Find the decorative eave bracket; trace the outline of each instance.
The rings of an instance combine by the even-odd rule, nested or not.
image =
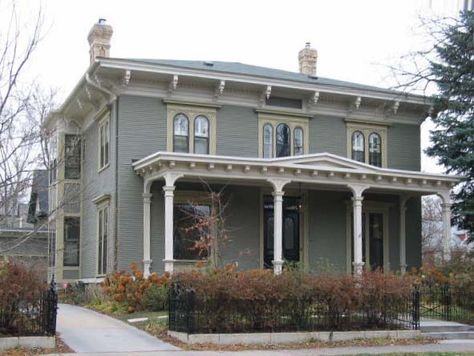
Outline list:
[[[320,93],[319,91],[315,91],[312,96],[308,99],[308,108],[309,110],[315,107],[318,102],[320,97]]]
[[[179,78],[178,75],[173,75],[173,77],[169,84],[168,93],[171,95],[177,89],[178,81]]]
[[[268,100],[270,98],[272,89],[272,86],[268,85],[262,92],[260,98],[260,105],[263,106],[265,102],[265,100]]]
[[[225,85],[226,84],[224,80],[221,80],[217,86],[216,86],[214,94],[215,99],[217,99],[221,96],[222,96],[224,91]]]

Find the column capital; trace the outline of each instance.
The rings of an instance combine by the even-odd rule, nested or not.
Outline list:
[[[163,186],[163,188],[162,188],[165,193],[169,192],[173,193],[175,190],[175,186]]]
[[[291,182],[291,180],[290,179],[278,178],[273,178],[267,180],[273,187],[275,192],[282,192],[285,185]]]
[[[184,174],[175,172],[168,172],[163,175],[165,180],[166,186],[174,186],[175,182],[180,178],[184,176]]]
[[[370,186],[363,184],[348,184],[347,187],[352,191],[354,198],[362,197],[362,193],[369,188],[370,188]]]
[[[285,191],[273,191],[272,194],[273,197],[277,199],[280,198],[278,199],[282,199],[285,193],[283,192]]]

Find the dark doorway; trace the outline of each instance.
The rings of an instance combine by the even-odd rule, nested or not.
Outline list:
[[[282,251],[284,260],[294,262],[299,262],[300,258],[300,219],[301,197],[284,197],[283,200],[282,223],[282,234],[283,242]],[[273,232],[274,230],[274,205],[272,196],[264,196],[264,268],[272,268],[273,266],[272,262],[274,258]]]

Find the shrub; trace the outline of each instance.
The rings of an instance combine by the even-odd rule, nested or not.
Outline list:
[[[152,286],[160,287],[168,285],[169,279],[169,274],[167,273],[160,275],[153,273],[147,278],[144,278],[143,272],[138,267],[136,264],[131,264],[131,273],[125,271],[112,273],[106,276],[104,280],[101,284],[102,289],[106,295],[116,302],[125,304],[129,313],[146,309],[145,308],[143,303],[144,301],[144,293]],[[148,303],[152,297],[152,292],[149,292],[150,296],[146,298]]]
[[[21,326],[29,321],[21,319],[26,317],[27,311],[38,307],[38,304],[47,288],[47,284],[42,281],[35,270],[29,268],[17,261],[0,261],[0,334],[15,334]]]
[[[143,296],[142,305],[144,310],[153,311],[157,311],[166,310],[168,303],[168,289],[167,285],[159,286],[155,284],[151,284],[149,288],[144,291]]]
[[[95,284],[86,284],[80,281],[72,283],[68,283],[62,291],[60,291],[59,296],[62,303],[72,304],[79,305],[94,305],[102,303],[106,298],[99,285]]]
[[[368,272],[358,277],[347,275],[328,275],[316,276],[293,270],[289,270],[280,275],[274,275],[271,270],[257,270],[237,272],[231,267],[206,274],[196,272],[180,273],[173,275],[173,301],[185,308],[194,308],[194,323],[199,332],[220,332],[306,330],[312,329],[343,330],[362,328],[391,328],[399,312],[405,310],[411,296],[413,279],[380,272]]]

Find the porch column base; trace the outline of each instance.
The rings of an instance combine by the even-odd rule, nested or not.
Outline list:
[[[150,259],[148,260],[143,260],[143,266],[144,274],[144,278],[148,278],[150,276],[151,272],[151,268],[152,260]]]
[[[402,274],[405,274],[407,271],[407,264],[401,264],[400,266],[400,270]]]
[[[164,264],[164,268],[165,272],[169,272],[171,274],[173,273],[174,267],[174,260],[169,260],[165,259],[163,260]]]
[[[274,274],[276,275],[280,275],[282,272],[282,267],[284,262],[282,261],[272,261],[274,269]]]
[[[363,262],[358,262],[360,263],[354,262],[353,261],[354,270],[354,274],[359,275],[361,275],[362,274],[365,263]]]

